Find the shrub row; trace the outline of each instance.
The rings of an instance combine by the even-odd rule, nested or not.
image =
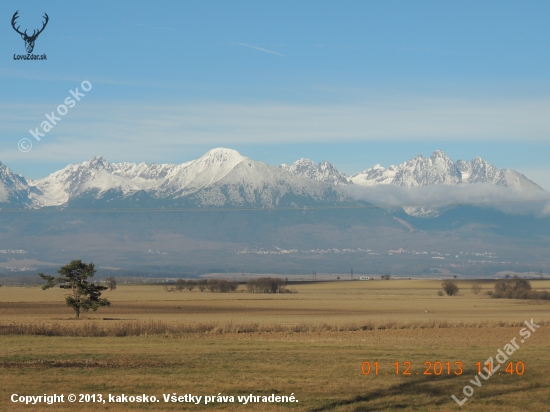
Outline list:
[[[236,281],[229,281],[222,279],[211,279],[207,280],[203,279],[197,281],[191,280],[178,279],[175,283],[176,290],[181,291],[184,289],[191,291],[196,287],[202,292],[207,289],[213,292],[223,293],[235,291],[238,287],[239,283]]]
[[[202,292],[207,289],[213,292],[225,293],[228,292],[233,292],[238,288],[239,284],[237,281],[229,281],[222,279],[212,279],[190,280],[178,279],[175,283],[175,289],[179,291],[186,289],[191,291],[196,287]],[[285,286],[285,281],[279,278],[263,277],[264,278],[250,279],[246,285],[247,291],[251,293],[291,293]],[[166,286],[167,291],[173,291],[174,289]]]
[[[247,283],[247,291],[253,293],[286,293],[290,292],[285,286],[285,281],[280,278],[262,277],[264,278],[250,279]]]
[[[547,291],[535,291],[531,290],[523,291],[515,291],[510,290],[501,292],[494,292],[490,294],[492,298],[524,299],[541,300],[550,300],[550,293]]]

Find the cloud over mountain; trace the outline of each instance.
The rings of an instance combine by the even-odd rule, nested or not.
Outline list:
[[[540,190],[519,190],[512,188],[499,186],[489,183],[473,183],[471,184],[418,186],[408,188],[390,184],[370,186],[348,185],[343,189],[346,193],[356,199],[365,201],[383,207],[402,207],[409,214],[417,216],[433,217],[438,215],[446,208],[458,205],[475,205],[483,207],[490,207],[511,214],[531,214],[541,217],[550,216],[550,193]]]

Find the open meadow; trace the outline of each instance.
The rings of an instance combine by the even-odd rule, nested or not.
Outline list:
[[[459,296],[437,296],[442,284],[437,280],[377,280],[290,284],[289,289],[296,293],[266,294],[246,293],[243,284],[233,293],[170,291],[159,285],[121,285],[103,294],[113,304],[75,319],[73,312],[63,301],[64,290],[56,288],[44,291],[39,287],[0,287],[0,356],[1,378],[0,409],[13,411],[34,410],[251,410],[360,411],[403,410],[548,411],[550,407],[550,301],[493,299],[484,292],[494,289],[494,280],[477,281],[483,288],[477,296],[470,289],[472,281],[458,280]],[[9,401],[12,395],[101,394],[107,402],[41,404],[32,406]],[[498,371],[478,385],[470,383],[477,374],[477,364],[497,355],[514,337],[518,346]],[[237,397],[251,395],[295,396],[298,402],[239,402]],[[109,403],[108,395],[155,395],[160,402]],[[201,404],[164,402],[163,395],[202,395]],[[526,337],[519,332],[531,318],[540,325]],[[538,290],[550,290],[550,280],[532,280],[531,285]],[[470,385],[473,392],[461,407],[451,397],[464,400],[463,387]],[[234,402],[216,400],[218,395],[235,397]],[[205,405],[204,396],[212,396],[214,400]]]

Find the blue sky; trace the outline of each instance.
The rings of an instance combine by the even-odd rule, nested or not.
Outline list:
[[[194,1],[120,2],[18,1],[4,0],[0,6],[0,159],[14,171],[36,179],[71,163],[77,163],[99,154],[113,162],[123,161],[180,163],[197,157],[213,147],[231,147],[254,159],[276,165],[307,157],[317,162],[329,160],[345,173],[355,173],[379,163],[385,166],[400,163],[420,153],[426,156],[441,148],[455,160],[481,156],[498,167],[518,170],[550,191],[550,2],[546,1],[255,1]],[[85,80],[93,86],[39,142],[28,132],[39,127],[46,113],[54,111]],[[49,24],[36,41],[34,54],[47,54],[47,61],[14,61],[13,54],[25,54],[24,42],[9,24],[16,9],[19,13],[18,26],[31,32],[41,26],[43,12],[49,13]],[[22,153],[16,145],[25,137],[34,144],[31,151]]]

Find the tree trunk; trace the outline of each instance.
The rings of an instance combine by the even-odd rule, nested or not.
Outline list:
[[[76,319],[80,319],[79,318],[80,311],[76,310],[75,311]]]

